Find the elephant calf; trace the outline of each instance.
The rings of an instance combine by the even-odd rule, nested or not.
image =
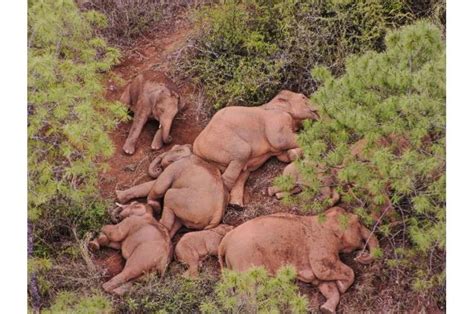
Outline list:
[[[89,243],[89,247],[94,250],[98,249],[105,246],[121,250],[126,262],[124,269],[102,286],[105,291],[115,293],[120,295],[126,292],[130,288],[131,282],[142,275],[146,272],[157,271],[163,276],[170,261],[172,256],[172,246],[170,237],[167,229],[155,220],[151,206],[135,202],[122,209],[119,215],[123,220],[116,225],[105,225],[101,230],[100,235]]]
[[[242,206],[245,183],[251,171],[255,170],[265,163],[270,157],[275,156],[280,160],[286,162],[293,161],[298,154],[299,149],[296,139],[296,132],[304,119],[316,120],[318,116],[305,95],[284,90],[276,95],[271,101],[258,107],[233,106],[222,109],[215,114],[205,128],[194,141],[193,150],[196,155],[218,166],[223,172],[222,176],[224,183],[231,194],[230,203]]]
[[[321,181],[322,185],[320,193],[316,198],[320,201],[329,201],[329,206],[333,206],[339,201],[340,197],[339,193],[333,188],[334,180],[332,176],[328,175],[322,174],[323,177]],[[307,186],[302,175],[300,173],[297,167],[296,162],[292,162],[285,167],[283,171],[283,176],[289,176],[293,180],[294,184],[290,192],[292,194],[296,194],[302,191],[302,187]],[[283,198],[284,194],[283,190],[277,186],[273,186],[268,188],[268,193],[270,196],[274,196],[278,199]]]
[[[121,96],[120,101],[128,105],[134,113],[134,119],[129,134],[123,147],[125,153],[130,154],[134,153],[137,140],[146,122],[150,119],[155,119],[160,122],[160,126],[154,137],[151,145],[152,149],[156,150],[160,149],[163,145],[171,142],[170,130],[173,121],[178,111],[182,109],[183,103],[179,101],[179,95],[171,87],[172,83],[161,83],[157,81],[148,73],[146,72],[135,77],[126,87]]]
[[[157,211],[161,210],[160,200],[163,199],[163,211],[160,221],[170,232],[171,239],[179,229],[183,225],[190,229],[200,230],[213,228],[220,224],[228,201],[228,194],[224,186],[219,169],[193,154],[191,150],[191,145],[187,145],[175,145],[172,149],[158,157],[161,165],[164,169],[156,180],[144,183],[123,191],[116,191],[117,197],[120,202],[126,202],[132,199],[147,196],[147,202]]]
[[[183,275],[187,277],[198,277],[200,263],[202,259],[210,255],[213,256],[217,256],[218,251],[218,247],[222,239],[229,231],[233,229],[233,226],[222,224],[214,228],[206,230],[186,233],[178,242],[175,249],[175,255],[178,261],[189,266],[188,270]]]
[[[240,225],[228,233],[222,240],[218,250],[219,261],[222,267],[226,267],[237,271],[245,271],[254,266],[263,266],[272,274],[276,273],[281,266],[290,265],[296,268],[298,280],[316,285],[327,300],[320,309],[328,313],[334,313],[339,302],[340,294],[345,292],[352,284],[354,280],[354,273],[352,269],[340,261],[338,253],[343,252],[347,253],[363,247],[366,240],[371,254],[365,253],[360,254],[355,258],[358,262],[366,264],[372,262],[374,251],[379,246],[376,238],[359,221],[357,216],[346,212],[343,208],[333,207],[324,213],[325,218],[321,219],[317,216],[301,216],[289,214],[277,214],[255,218]],[[341,224],[341,216],[346,216],[346,224]]]

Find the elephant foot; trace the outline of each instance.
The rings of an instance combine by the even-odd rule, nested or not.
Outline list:
[[[153,142],[151,145],[151,149],[154,150],[159,150],[164,146],[162,142],[156,143]]]
[[[242,206],[238,204],[229,203],[227,207],[232,210],[239,211],[243,211],[245,208]]]
[[[122,285],[112,290],[111,292],[119,296],[122,296],[131,289],[132,285],[132,282],[128,282],[128,283]]]
[[[93,239],[95,240],[89,241],[88,245],[88,249],[92,252],[98,251],[100,249],[100,245],[97,239]]]
[[[336,312],[335,308],[326,302],[322,305],[320,307],[320,311],[325,314],[332,314],[336,313]]]
[[[135,146],[134,144],[127,141],[126,141],[124,145],[123,146],[123,151],[127,154],[131,155],[134,154],[135,150]]]
[[[115,190],[115,193],[118,201],[123,204],[124,203],[125,203],[130,199],[127,197],[127,193],[125,191]]]
[[[366,265],[367,265],[373,262],[374,258],[372,257],[370,253],[364,251],[360,251],[354,259],[356,261],[361,264]]]
[[[183,273],[182,276],[187,279],[191,279],[192,280],[197,279],[198,275],[196,272],[192,271],[189,269]]]
[[[172,136],[168,136],[164,141],[165,144],[170,144],[171,143],[173,139]]]

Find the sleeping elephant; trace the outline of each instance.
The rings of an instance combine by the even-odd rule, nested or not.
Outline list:
[[[134,113],[134,117],[131,129],[123,147],[125,153],[130,154],[134,153],[137,140],[146,122],[150,119],[155,119],[159,121],[160,125],[154,137],[151,145],[152,149],[156,150],[160,149],[163,145],[171,142],[170,130],[174,119],[179,110],[181,110],[183,106],[179,96],[172,86],[171,82],[162,83],[145,72],[144,74],[140,74],[133,79],[126,87],[121,96],[120,101],[128,105]]]
[[[245,271],[254,266],[263,266],[272,274],[276,273],[280,267],[289,264],[296,268],[298,280],[316,285],[327,300],[321,307],[323,311],[334,314],[341,294],[345,292],[352,284],[354,280],[354,273],[352,269],[340,261],[338,253],[343,252],[347,253],[363,247],[366,240],[371,254],[364,252],[355,257],[357,261],[364,264],[370,263],[373,259],[373,255],[379,244],[374,235],[360,223],[357,216],[346,212],[343,208],[334,207],[324,212],[325,220],[317,216],[301,216],[289,214],[277,214],[259,217],[246,222],[230,231],[222,240],[218,250],[219,261],[222,267],[226,267],[237,271]],[[346,217],[345,224],[340,223],[342,215]]]
[[[228,194],[224,186],[219,169],[196,156],[192,153],[190,144],[186,145],[176,145],[169,151],[161,155],[161,165],[165,168],[156,180],[144,183],[123,191],[115,191],[120,202],[126,202],[132,199],[147,196],[147,202],[157,211],[161,210],[159,199],[163,199],[163,211],[160,221],[170,232],[171,239],[179,229],[183,225],[190,229],[201,230],[216,227],[221,222],[228,199]]]
[[[340,196],[334,187],[335,179],[333,175],[329,175],[318,169],[317,173],[320,177],[320,181],[322,184],[319,195],[316,196],[317,200],[321,202],[327,202],[328,207],[333,206],[340,200]],[[291,178],[294,184],[294,185],[290,191],[291,194],[296,194],[301,192],[303,187],[308,186],[306,182],[297,167],[296,162],[292,162],[285,167],[282,174],[283,176],[287,176]],[[274,185],[274,186],[268,188],[268,193],[270,196],[274,196],[278,199],[283,199],[285,192],[278,186]]]
[[[226,187],[231,191],[230,203],[242,206],[245,183],[250,173],[258,168],[268,159],[273,156],[284,162],[289,162],[295,159],[299,150],[296,140],[296,131],[305,119],[315,120],[319,117],[311,106],[308,98],[302,94],[284,90],[276,95],[271,101],[258,107],[250,107],[234,106],[225,108],[217,112],[205,128],[194,141],[193,148],[194,154],[217,165],[223,172],[222,178]]]
[[[100,235],[89,243],[89,248],[96,251],[102,247],[109,247],[121,250],[123,257],[127,260],[125,266],[121,272],[102,285],[105,291],[121,295],[129,289],[132,282],[147,272],[157,271],[163,276],[172,257],[172,245],[169,234],[167,229],[155,220],[153,216],[153,210],[150,206],[133,202],[134,203],[120,209],[120,217],[122,221],[115,225],[105,225],[101,230]]]

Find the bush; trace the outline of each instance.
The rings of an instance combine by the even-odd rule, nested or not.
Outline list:
[[[194,313],[198,312],[200,303],[205,297],[213,294],[213,287],[216,281],[213,277],[203,272],[198,279],[192,280],[181,277],[177,274],[171,275],[172,269],[162,280],[155,274],[150,274],[135,284],[132,289],[120,302],[117,310],[126,313]]]
[[[128,45],[141,34],[151,28],[154,24],[160,20],[162,16],[163,6],[162,1],[156,0],[89,0],[84,2],[84,7],[91,8],[103,14],[107,17],[109,24],[101,32],[111,43]]]
[[[287,266],[280,269],[275,277],[270,277],[263,267],[257,267],[241,273],[224,269],[221,279],[216,287],[214,299],[209,298],[202,304],[200,308],[203,313],[307,313],[308,302],[306,298],[298,293],[298,288],[295,284],[296,272],[293,267]]]
[[[333,74],[340,75],[344,69],[344,60],[348,55],[369,50],[383,51],[383,39],[387,31],[391,28],[410,23],[419,15],[423,16],[429,13],[442,15],[444,12],[439,4],[445,1],[433,1],[419,8],[425,10],[417,15],[413,13],[415,5],[406,0],[387,1],[383,0],[367,1],[324,0],[291,1],[231,0],[200,10],[196,17],[198,28],[202,30],[194,39],[188,50],[182,53],[176,65],[176,74],[193,78],[195,82],[203,86],[209,102],[217,109],[230,105],[253,105],[260,104],[270,99],[277,91],[285,88],[309,94],[318,86],[311,76],[311,69],[316,65],[323,65],[329,68]],[[436,6],[442,9],[425,11]]]
[[[55,1],[51,0],[37,0],[30,3],[28,15],[28,167],[28,210],[29,218],[33,225],[35,240],[42,239],[41,244],[36,241],[36,255],[45,255],[56,248],[50,247],[51,243],[58,240],[68,232],[67,227],[74,225],[81,231],[97,227],[101,224],[105,211],[105,204],[99,197],[97,187],[99,173],[106,165],[100,162],[100,158],[111,156],[115,149],[107,133],[128,116],[126,109],[122,104],[105,101],[103,97],[102,73],[109,70],[119,59],[120,54],[117,50],[106,45],[105,41],[94,34],[93,28],[105,26],[105,17],[93,10],[82,14],[72,0]]]
[[[298,139],[306,157],[300,164],[300,169],[312,184],[298,198],[309,209],[319,211],[319,203],[309,201],[318,193],[320,183],[314,169],[319,165],[330,175],[333,169],[337,171],[336,185],[344,203],[351,207],[367,223],[374,224],[373,214],[381,219],[375,224],[379,233],[398,244],[387,264],[396,267],[406,267],[412,274],[412,287],[420,291],[444,285],[445,213],[445,47],[440,30],[432,24],[422,21],[395,31],[390,31],[386,37],[387,50],[381,53],[371,51],[359,56],[348,57],[346,64],[346,73],[339,78],[333,78],[327,69],[316,67],[313,72],[316,80],[324,84],[313,96],[312,101],[321,114],[321,121],[307,124]],[[392,205],[394,209],[390,223],[383,218]],[[362,144],[359,154],[350,153],[356,143]],[[410,239],[410,245],[405,244],[404,238]]]
[[[61,313],[69,313],[86,314],[95,313],[100,314],[113,313],[112,304],[110,300],[106,297],[99,293],[94,294],[89,296],[84,296],[78,297],[75,293],[64,291],[59,293],[54,302],[50,308],[42,311],[42,313],[48,314]]]

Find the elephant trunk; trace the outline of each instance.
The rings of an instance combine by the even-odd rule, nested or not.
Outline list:
[[[171,135],[170,137],[170,132],[173,120],[177,112],[174,112],[163,116],[160,120],[160,122],[162,130],[162,139],[163,143],[167,144],[171,143],[172,139]]]
[[[369,254],[362,252],[362,254],[357,257],[356,260],[357,261],[363,264],[370,264],[374,259],[376,252],[376,251],[379,247],[379,243],[377,239],[373,233],[368,229],[362,225],[361,225],[360,229],[362,238],[366,241],[367,245],[368,245],[370,254]]]
[[[148,168],[148,175],[151,177],[155,179],[160,175],[163,170],[163,166],[162,168],[161,163],[163,156],[163,154],[157,156],[150,164]]]

